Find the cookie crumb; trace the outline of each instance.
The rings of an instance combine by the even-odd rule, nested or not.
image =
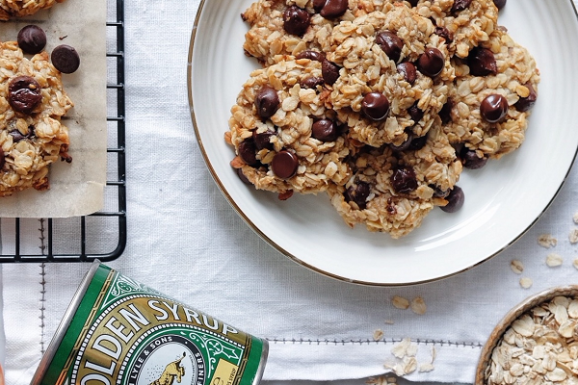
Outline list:
[[[538,237],[538,241],[539,245],[546,248],[555,247],[557,244],[557,239],[550,234],[543,234]]]

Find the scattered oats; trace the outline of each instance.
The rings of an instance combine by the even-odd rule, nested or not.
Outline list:
[[[384,321],[385,324],[390,325],[394,325],[394,321],[390,319],[388,319]]]
[[[405,357],[403,360],[404,370],[404,374],[408,374],[412,373],[416,371],[418,367],[417,361],[415,357]]]
[[[392,299],[392,304],[395,308],[404,310],[409,308],[410,304],[410,303],[406,298],[399,296],[394,296]]]
[[[421,373],[426,372],[430,372],[434,370],[434,365],[430,363],[422,363],[421,365],[420,363],[419,370],[417,370]]]
[[[437,351],[434,345],[432,348],[431,355],[432,359],[431,357],[431,363],[433,364],[437,356]]]
[[[553,253],[549,253],[546,259],[546,264],[550,267],[556,267],[561,266],[563,262],[563,258],[559,254]]]
[[[521,274],[524,270],[524,266],[522,262],[518,260],[512,260],[510,264],[511,269],[514,273],[519,274]]]
[[[573,215],[573,219],[574,223],[578,224],[578,211]]]
[[[569,234],[569,240],[571,244],[575,244],[578,243],[578,229],[575,228],[574,230],[573,228]]]
[[[411,302],[411,309],[415,314],[422,315],[426,313],[427,308],[425,302],[422,297],[415,297]]]
[[[418,350],[418,346],[416,343],[412,343],[407,347],[406,356],[413,357],[415,357],[417,354]]]
[[[557,239],[550,234],[543,234],[538,237],[538,241],[539,245],[546,248],[555,247],[557,244]]]
[[[574,258],[573,265],[577,270],[578,268],[578,258],[576,258],[575,260]]]
[[[404,358],[407,354],[408,348],[411,344],[411,339],[409,338],[404,338],[402,341],[396,344],[392,347],[391,353],[397,358]]]
[[[383,331],[380,329],[376,329],[373,334],[373,337],[374,341],[378,341],[382,339],[384,335]]]
[[[533,283],[532,279],[527,277],[522,277],[524,278],[521,278],[519,282],[520,282],[520,286],[525,289],[529,289],[532,285]]]

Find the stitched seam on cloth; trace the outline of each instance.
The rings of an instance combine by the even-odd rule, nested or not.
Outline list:
[[[40,336],[40,350],[43,355],[45,351],[44,341],[45,329],[45,314],[46,292],[46,282],[45,278],[46,274],[45,267],[45,263],[40,263],[41,273],[41,279],[40,283],[41,285],[40,314],[40,329],[41,327]],[[41,242],[40,247],[42,256],[43,254],[44,256],[46,247],[45,242],[45,236],[44,219],[40,219],[40,229],[39,227],[40,234],[39,238]]]
[[[332,340],[326,339],[285,339],[268,338],[266,339],[269,343],[276,344],[307,345],[370,345],[372,344],[377,345],[381,344],[386,345],[399,343],[403,339],[393,339],[395,338],[377,341],[369,339],[347,340],[340,340],[336,339]],[[445,340],[418,339],[413,341],[419,345],[426,345],[456,347],[470,347],[473,349],[482,349],[483,344],[476,342],[464,342]]]

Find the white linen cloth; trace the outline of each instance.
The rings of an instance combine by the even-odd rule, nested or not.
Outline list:
[[[413,287],[383,288],[356,286],[329,278],[303,268],[282,255],[257,236],[230,207],[207,170],[192,128],[187,97],[186,66],[191,31],[199,0],[125,1],[128,242],[124,254],[110,266],[193,307],[204,311],[245,331],[270,340],[270,355],[264,376],[264,380],[331,380],[358,379],[386,374],[385,363],[394,363],[391,347],[406,337],[418,344],[418,363],[430,363],[435,349],[434,370],[426,372],[415,371],[405,377],[411,381],[472,382],[480,350],[494,326],[509,309],[528,296],[549,287],[578,282],[578,270],[571,264],[578,255],[577,246],[569,242],[568,234],[577,227],[572,218],[578,208],[578,170],[572,170],[557,199],[533,228],[511,247],[480,266],[445,280]],[[21,264],[2,266],[2,281],[6,343],[6,381],[12,385],[27,385],[89,264]],[[396,294],[411,300],[421,295],[428,307],[424,316],[393,307],[391,301]],[[23,229],[31,249],[37,248],[38,226],[27,221]],[[540,234],[552,234],[559,242],[548,250],[537,243]],[[565,260],[561,266],[552,268],[545,265],[546,255],[557,252]],[[509,266],[515,258],[526,266],[522,275],[515,274]],[[533,286],[524,290],[518,281],[523,277],[532,278]],[[374,342],[373,335],[378,328],[385,334],[381,340]],[[10,243],[10,234],[2,234],[3,247]]]

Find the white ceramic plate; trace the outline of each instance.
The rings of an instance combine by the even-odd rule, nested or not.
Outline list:
[[[446,277],[468,269],[494,256],[522,235],[538,218],[550,204],[561,187],[574,160],[578,146],[578,98],[575,90],[578,86],[578,45],[574,42],[578,36],[577,16],[571,0],[509,0],[499,19],[500,24],[506,26],[515,40],[528,48],[535,58],[542,75],[538,101],[531,116],[526,141],[519,150],[497,161],[490,161],[484,169],[463,172],[459,184],[466,193],[466,205],[456,214],[446,214],[437,209],[431,212],[420,228],[401,240],[392,240],[387,234],[369,233],[363,225],[351,230],[332,207],[325,195],[311,196],[295,195],[287,201],[278,201],[276,194],[257,191],[241,182],[228,164],[235,154],[222,138],[228,127],[229,111],[250,72],[259,66],[255,60],[245,56],[242,47],[247,26],[239,16],[253,0],[203,0],[192,33],[188,72],[189,96],[195,132],[210,172],[233,207],[254,230],[275,248],[295,261],[325,275],[360,284],[389,286],[422,283]]]

